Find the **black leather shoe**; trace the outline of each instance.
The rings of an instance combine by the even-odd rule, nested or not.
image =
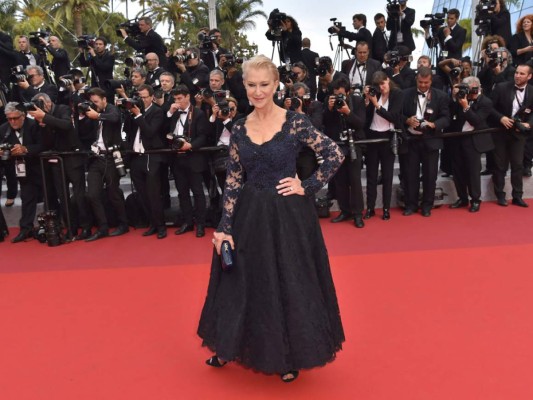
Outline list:
[[[469,205],[468,201],[462,200],[463,199],[458,199],[453,203],[449,205],[450,210],[451,209],[454,209],[466,207]]]
[[[421,211],[421,215],[424,217],[430,217],[431,215],[431,209],[423,208]]]
[[[390,220],[390,213],[388,209],[383,209],[383,214],[382,219],[385,220]]]
[[[532,172],[531,167],[527,168],[529,167],[524,167],[523,172],[523,176],[526,177],[532,177]]]
[[[20,231],[18,235],[11,240],[12,243],[18,243],[24,241],[32,236],[30,230],[24,230],[24,229]]]
[[[84,240],[90,237],[92,233],[91,230],[92,229],[82,229],[81,233],[74,238],[77,240]]]
[[[142,236],[150,236],[156,234],[158,231],[156,227],[150,227],[148,230],[142,233]]]
[[[158,228],[157,233],[157,239],[163,239],[167,237],[167,232],[166,228]]]
[[[110,237],[119,236],[129,232],[129,229],[127,225],[119,225],[119,227],[114,231],[109,234]]]
[[[471,213],[478,212],[480,209],[480,201],[472,201],[471,205],[469,209],[469,212],[473,212]]]
[[[402,214],[405,216],[409,216],[414,214],[416,211],[410,208],[406,208],[403,212]]]
[[[492,172],[490,170],[486,169],[484,170],[480,173],[481,176],[485,176],[492,175]]]
[[[86,239],[85,238],[85,242],[91,242],[105,237],[109,236],[108,232],[107,230],[103,231],[101,230],[97,230],[94,234]]]
[[[497,203],[499,206],[506,207],[508,206],[508,204],[505,198],[501,197],[500,197],[498,198],[497,199]]]
[[[515,205],[526,208],[530,206],[521,198],[516,197],[518,198],[512,198],[512,204]]]
[[[341,212],[339,215],[331,220],[332,223],[337,223],[345,221],[353,218],[353,215],[348,213]]]
[[[375,216],[375,212],[374,209],[367,209],[367,210],[364,216],[364,219],[369,219],[374,216]]]
[[[193,224],[183,223],[180,228],[177,230],[175,232],[176,235],[181,235],[187,232],[192,231],[194,230],[194,226]]]
[[[200,238],[205,236],[205,229],[204,225],[202,225],[198,224],[196,230],[196,237]]]
[[[354,221],[354,223],[355,227],[359,228],[363,228],[365,225],[362,216],[355,216]]]

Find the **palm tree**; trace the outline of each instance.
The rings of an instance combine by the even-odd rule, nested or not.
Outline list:
[[[184,0],[149,0],[143,2],[144,12],[140,12],[146,16],[151,17],[155,24],[160,23],[168,24],[168,32],[169,36],[172,31],[176,34],[186,22],[190,21],[191,17],[191,7],[194,7],[192,2]]]
[[[84,27],[88,25],[88,21],[95,22],[102,16],[102,11],[106,11],[108,8],[108,0],[43,0],[44,6],[50,10],[50,14],[53,18],[52,26],[56,28],[61,25],[74,28],[74,34],[77,36],[83,35]]]
[[[15,14],[17,9],[17,5],[16,1],[12,0],[8,0],[0,4],[0,31],[11,32],[16,23]]]

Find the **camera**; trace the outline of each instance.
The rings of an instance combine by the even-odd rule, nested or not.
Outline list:
[[[458,92],[457,92],[456,96],[461,99],[463,99],[467,97],[470,93],[470,89],[468,85],[464,84],[459,84],[461,85],[457,85]]]
[[[344,94],[337,94],[336,96],[335,94],[334,108],[338,110],[339,109],[340,109],[345,105],[346,97]]]
[[[423,29],[430,28],[435,31],[443,25],[444,25],[447,12],[448,12],[447,8],[443,8],[443,12],[441,13],[430,14],[426,14],[424,19],[420,21],[420,25]]]
[[[132,81],[128,79],[122,80],[116,80],[112,79],[110,80],[106,80],[104,83],[104,89],[107,91],[113,91],[122,87],[126,90],[131,89],[133,86]]]
[[[225,99],[224,99],[216,103],[218,104],[220,110],[220,114],[225,117],[229,116],[231,111],[232,111],[230,106],[227,100]]]
[[[117,99],[116,105],[120,108],[124,110],[130,110],[134,107],[137,107],[142,110],[144,105],[141,98],[136,97],[132,97],[134,98],[127,98]]]
[[[287,19],[287,15],[285,13],[281,13],[276,7],[270,14],[267,22],[270,28],[271,35],[275,37],[275,40],[279,40],[281,38],[282,30],[282,26],[283,22]]]
[[[36,111],[38,106],[41,110],[44,110],[45,105],[43,100],[41,99],[36,99],[38,100],[33,100],[30,102],[26,102],[22,103],[22,107],[27,111]]]
[[[304,94],[302,97],[296,96],[291,97],[290,100],[291,101],[290,110],[295,111],[300,107],[301,107],[304,112],[309,105],[311,101],[311,99],[310,94]]]
[[[320,57],[318,60],[315,73],[316,72],[320,77],[324,77],[333,67],[332,62],[330,57],[324,56],[326,57]]]
[[[82,35],[77,38],[77,43],[78,47],[84,49],[93,48],[95,44],[96,35]]]
[[[463,70],[462,67],[455,67],[450,70],[449,74],[452,78],[456,78],[460,76]]]
[[[123,159],[122,158],[119,145],[114,145],[109,147],[108,147],[107,151],[112,154],[114,163],[118,173],[120,177],[122,177],[126,175],[126,170]]]
[[[236,65],[237,64],[241,64],[246,60],[243,58],[237,58],[231,53],[226,53],[228,54],[224,54],[220,55],[220,58],[224,57],[225,59],[224,67],[232,67]]]
[[[330,21],[334,22],[332,26],[328,28],[328,33],[332,35],[347,31],[346,30],[346,26],[345,28],[342,24],[342,22],[337,22],[337,18],[330,18]],[[339,29],[339,32],[337,32],[337,29]]]
[[[13,149],[14,145],[10,143],[0,143],[0,160],[2,161],[6,161],[10,159],[11,155],[11,150]]]
[[[76,84],[82,83],[86,83],[86,78],[82,77],[76,78],[72,75],[64,75],[59,78],[57,84],[61,92],[61,89],[69,89],[71,85]]]
[[[515,115],[514,119],[513,117],[514,122],[513,127],[515,130],[516,131],[522,134],[529,134],[530,132],[530,128],[526,127],[523,123],[524,122],[520,116]]]
[[[493,50],[489,47],[486,50],[486,54],[489,60],[488,61],[488,66],[491,68],[496,68],[497,66],[502,64],[502,63],[507,60],[503,57],[503,52],[507,50],[506,49],[501,47],[497,49]]]
[[[203,32],[200,32],[197,37],[200,43],[200,49],[207,50],[212,50],[213,48],[213,43],[217,41],[217,36],[213,35],[207,35]]]
[[[379,90],[372,86],[369,86],[368,89],[368,95],[371,96],[377,97]]]
[[[144,57],[142,53],[136,53],[134,56],[125,58],[124,63],[128,68],[135,68],[144,66],[145,62]]]
[[[182,135],[174,136],[171,134],[167,134],[167,139],[169,140],[171,149],[174,150],[180,150],[185,144],[190,142],[190,139],[187,137]]]
[[[187,54],[181,54],[175,55],[169,58],[169,61],[172,62],[176,63],[177,62],[185,63],[187,61],[191,59],[196,59],[197,57],[195,53],[191,53]]]
[[[363,87],[361,84],[357,83],[352,85],[351,86],[352,93],[356,96],[362,96],[363,94]]]
[[[20,65],[11,68],[10,82],[13,83],[23,82],[23,81],[27,80],[27,77],[24,66]]]
[[[278,67],[278,69],[280,76],[280,81],[284,83],[284,84],[293,83],[297,80],[298,76],[297,74],[292,71],[291,65],[289,62],[288,64]]]
[[[118,36],[122,36],[120,29],[124,29],[128,35],[135,36],[139,35],[141,33],[138,22],[136,19],[132,19],[118,25],[117,25],[116,29],[116,33]]]
[[[29,41],[30,45],[40,50],[43,50],[44,48],[40,41],[40,38],[46,39],[52,34],[48,31],[37,31],[35,32],[30,32],[29,35]]]
[[[37,221],[39,226],[36,233],[36,237],[40,243],[47,243],[49,247],[53,247],[58,246],[64,242],[61,232],[61,224],[56,210],[49,210],[42,213],[37,216]]]
[[[491,34],[491,18],[497,5],[497,0],[480,0],[475,9],[474,25],[477,25],[475,32],[478,36],[486,36]]]
[[[97,108],[95,104],[89,101],[83,101],[85,102],[78,103],[77,107],[78,113],[80,113],[84,114],[87,112],[91,109],[96,110],[96,108]]]
[[[405,5],[406,1],[407,0],[387,0],[387,4],[386,7],[389,17],[399,17],[401,13],[401,6]]]

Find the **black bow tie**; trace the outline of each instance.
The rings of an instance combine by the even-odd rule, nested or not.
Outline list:
[[[515,90],[521,92],[522,92],[526,89],[524,88],[520,88],[516,86],[515,85]]]
[[[362,67],[366,67],[366,63],[358,63],[356,64],[357,68]]]
[[[184,114],[187,114],[187,111],[178,110],[177,112],[179,116],[180,114],[180,116]]]
[[[419,91],[417,92],[419,96],[426,97],[426,94],[422,92]]]

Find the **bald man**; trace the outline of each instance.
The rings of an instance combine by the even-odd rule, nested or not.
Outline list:
[[[53,72],[56,79],[69,73],[67,72],[71,69],[68,55],[65,49],[62,48],[62,44],[60,40],[57,36],[50,36],[48,39],[40,38],[40,43],[49,51],[53,58],[51,65],[51,69]]]

